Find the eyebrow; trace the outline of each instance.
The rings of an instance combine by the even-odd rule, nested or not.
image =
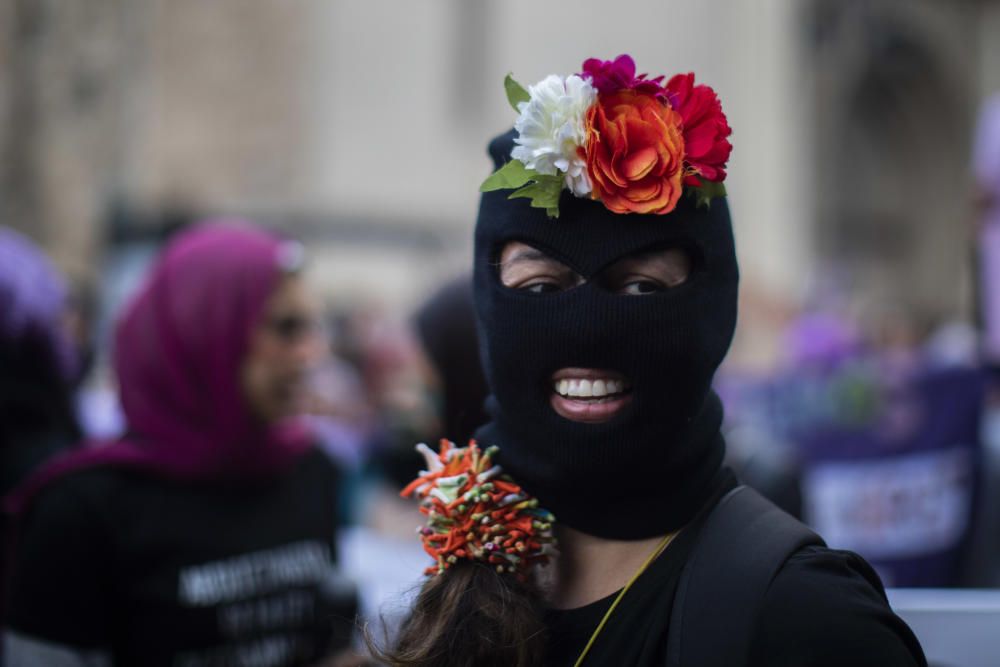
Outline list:
[[[612,262],[612,266],[618,265],[632,261],[654,261],[660,264],[670,264],[670,261],[666,255],[671,251],[677,251],[689,264],[693,262],[691,256],[684,248],[677,246],[669,246],[653,250],[643,250],[626,256]]]
[[[531,247],[526,247],[515,252],[513,256],[509,258],[505,261],[500,263],[501,266],[509,265],[517,262],[526,261],[556,261],[541,251]]]

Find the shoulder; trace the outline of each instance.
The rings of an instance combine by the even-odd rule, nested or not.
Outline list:
[[[331,498],[338,499],[343,483],[343,474],[337,463],[321,447],[313,446],[303,454],[287,473],[284,484],[294,486],[309,497],[327,503]]]
[[[121,489],[122,481],[118,471],[104,466],[73,471],[53,481],[39,492],[31,502],[21,519],[18,529],[21,535],[43,526],[46,533],[58,532],[61,528],[80,527],[105,523],[111,520],[106,515],[107,509],[114,506],[115,499]]]
[[[293,465],[286,470],[286,477],[295,479],[300,482],[307,481],[318,483],[334,484],[338,482],[342,475],[341,469],[337,462],[321,446],[313,445],[303,452],[298,458]]]
[[[809,664],[818,667],[824,665],[921,666],[926,664],[918,642],[908,627],[889,607],[881,582],[872,568],[856,553],[809,545],[790,556],[774,578],[763,601],[751,654],[751,664],[772,666]]]
[[[13,561],[16,585],[24,583],[36,575],[47,582],[59,578],[57,574],[67,570],[76,571],[76,564],[98,567],[114,548],[116,534],[114,509],[120,501],[121,482],[114,471],[98,468],[73,471],[53,481],[33,498],[22,515],[10,519]]]
[[[113,477],[98,470],[86,470],[68,474],[41,491],[13,529],[13,546],[7,618],[9,628],[36,639],[85,646],[101,645],[106,635],[106,600],[115,550],[114,521],[107,510],[115,500],[106,500],[106,493],[117,485]]]

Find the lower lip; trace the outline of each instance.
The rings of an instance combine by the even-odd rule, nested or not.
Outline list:
[[[599,423],[609,420],[625,407],[632,398],[630,394],[625,394],[603,402],[580,400],[563,396],[557,393],[553,393],[550,402],[555,412],[566,419],[586,423]]]

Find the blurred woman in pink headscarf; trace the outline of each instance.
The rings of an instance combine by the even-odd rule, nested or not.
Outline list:
[[[4,654],[8,665],[309,665],[346,645],[355,605],[354,592],[339,579],[333,558],[338,473],[296,418],[305,397],[307,374],[324,350],[316,309],[299,275],[302,247],[244,223],[215,223],[188,229],[167,246],[117,326],[114,359],[128,431],[121,440],[56,460],[4,501],[14,524],[15,551],[7,610]]]

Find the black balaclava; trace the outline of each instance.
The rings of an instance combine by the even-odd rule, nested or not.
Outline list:
[[[736,323],[738,272],[726,199],[715,198],[707,210],[685,194],[674,211],[666,215],[614,214],[597,201],[561,194],[559,218],[549,219],[544,209],[531,208],[527,199],[508,199],[510,191],[494,191],[482,195],[475,237],[474,287],[484,369],[492,392],[487,406],[493,420],[477,431],[476,438],[484,446],[499,445],[499,463],[564,524],[588,534],[611,539],[639,539],[667,533],[686,524],[710,497],[723,460],[722,405],[711,388],[713,375],[729,347]],[[620,371],[632,385],[632,400],[611,420],[598,424],[578,423],[559,416],[550,405],[553,372],[568,366]],[[595,279],[604,269],[635,252],[677,246],[687,252],[693,263],[686,283],[661,292],[635,296],[615,294],[602,288]],[[535,294],[502,286],[497,263],[504,244],[516,240],[533,246],[582,275],[588,282],[564,292]],[[493,139],[489,149],[497,167],[510,159],[514,131]]]

